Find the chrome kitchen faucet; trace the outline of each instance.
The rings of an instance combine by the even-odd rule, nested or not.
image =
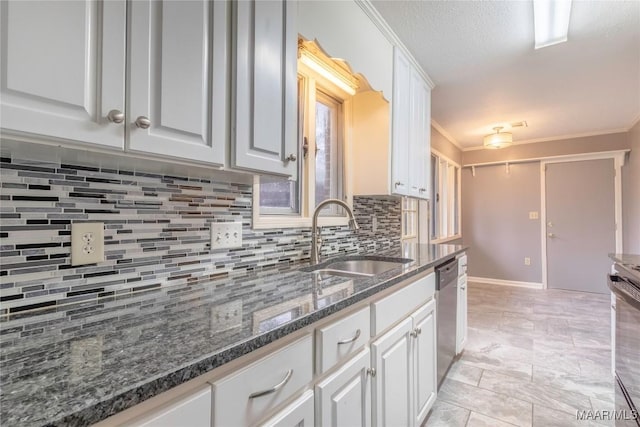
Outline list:
[[[358,230],[359,226],[354,216],[351,208],[344,201],[337,199],[326,199],[318,204],[314,211],[312,223],[312,234],[311,257],[310,263],[313,265],[320,263],[320,250],[321,246],[320,231],[317,224],[319,214],[322,209],[328,205],[335,204],[342,206],[346,210],[349,217],[349,226],[351,230]]]

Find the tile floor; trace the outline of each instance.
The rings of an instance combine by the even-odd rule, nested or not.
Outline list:
[[[425,425],[429,427],[491,427],[514,426],[557,427],[614,425],[612,421],[576,420],[577,410],[613,410],[614,384],[610,369],[610,296],[606,295],[556,290],[539,290],[474,283],[470,283],[468,297],[468,339],[464,353],[453,365],[440,391],[432,412]]]

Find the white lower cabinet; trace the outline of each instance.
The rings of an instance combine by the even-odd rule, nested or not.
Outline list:
[[[153,412],[131,423],[126,424],[127,427],[173,427],[181,425],[193,427],[211,427],[212,403],[212,395],[211,386],[207,385],[189,396],[177,400],[173,403],[164,406],[161,410]]]
[[[212,383],[214,392],[214,416],[213,425],[217,427],[254,425],[279,405],[291,397],[294,393],[310,383],[313,378],[313,348],[311,334],[265,357],[234,373]]]
[[[436,325],[435,300],[433,299],[426,304],[412,315],[413,323],[415,327],[414,344],[414,373],[412,377],[415,382],[414,387],[414,408],[415,426],[420,426],[425,419],[431,408],[435,402],[437,391],[437,353],[436,340],[437,334]]]
[[[385,334],[371,345],[372,351],[372,367],[376,373],[373,383],[373,426],[410,426],[413,418],[411,411],[412,394],[411,389],[411,333],[413,329],[413,322],[411,318],[407,318]]]
[[[336,427],[347,426],[353,427],[360,426],[365,427],[371,425],[371,391],[369,378],[372,373],[370,369],[371,363],[370,352],[368,347],[343,365],[338,371],[316,385],[315,389],[316,395],[316,426],[332,426]]]
[[[457,310],[456,333],[456,354],[460,354],[464,349],[466,343],[468,326],[467,319],[467,275],[465,274],[458,278],[457,289]]]
[[[375,371],[373,400],[374,410],[373,426],[394,426],[398,425],[415,426],[421,425],[435,401],[437,390],[437,378],[436,373],[437,365],[435,299],[431,300],[372,344],[372,358]]]
[[[262,427],[309,427],[314,426],[314,396],[313,391],[310,390],[306,392],[299,398],[272,417],[266,421],[259,424]]]

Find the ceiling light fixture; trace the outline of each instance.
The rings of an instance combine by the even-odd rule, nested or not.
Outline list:
[[[535,50],[567,41],[568,30],[572,0],[534,0],[534,15],[535,37]]]
[[[492,128],[497,132],[485,136],[483,139],[483,143],[485,148],[493,149],[497,149],[504,148],[508,146],[512,145],[513,141],[512,133],[506,132],[499,132],[504,128],[501,126]]]

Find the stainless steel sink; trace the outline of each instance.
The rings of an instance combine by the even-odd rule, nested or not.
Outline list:
[[[371,277],[393,269],[412,261],[411,259],[399,258],[396,260],[388,260],[390,259],[381,260],[371,257],[363,258],[359,257],[356,259],[346,259],[327,262],[302,269],[302,271],[347,277]]]
[[[328,269],[338,270],[346,272],[354,272],[362,274],[375,275],[382,273],[397,267],[401,266],[404,262],[380,261],[366,259],[364,260],[349,260],[330,263],[325,267]]]

